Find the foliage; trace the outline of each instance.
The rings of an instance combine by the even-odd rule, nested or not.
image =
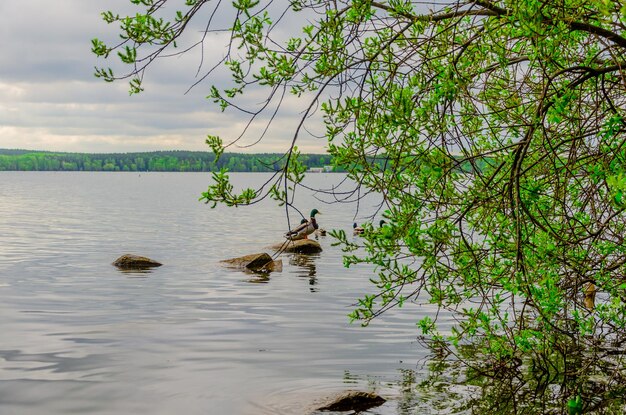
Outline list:
[[[363,237],[364,250],[346,255],[346,265],[376,264],[375,292],[362,299],[351,317],[366,323],[388,309],[409,301],[434,303],[457,321],[449,330],[437,320],[421,319],[419,329],[455,356],[464,344],[476,345],[476,355],[491,363],[490,379],[498,379],[496,367],[514,373],[517,362],[527,367],[561,353],[553,386],[559,390],[561,407],[603,410],[577,398],[593,376],[604,374],[608,390],[625,382],[624,357],[617,352],[626,344],[626,262],[625,229],[626,155],[624,122],[626,101],[625,50],[626,9],[620,2],[591,0],[475,0],[447,2],[430,11],[409,0],[292,0],[284,8],[272,1],[239,0],[231,3],[237,14],[230,29],[231,43],[223,63],[232,73],[231,87],[212,87],[209,97],[224,110],[242,108],[237,104],[247,90],[268,89],[268,99],[259,110],[249,111],[253,118],[266,109],[273,98],[287,91],[310,102],[294,135],[281,180],[269,188],[270,195],[287,204],[300,179],[297,165],[289,162],[300,131],[317,107],[324,118],[329,153],[362,190],[382,193],[387,224],[382,230],[369,229]],[[219,11],[220,1],[189,1],[168,24],[160,20],[166,0],[148,1],[135,18],[105,14],[106,21],[119,23],[123,42],[113,48],[94,40],[94,52],[102,57],[118,50],[122,61],[130,64],[131,92],[139,92],[145,69],[183,34],[186,26],[202,7]],[[302,33],[286,40],[279,37],[281,23],[303,21]],[[208,193],[217,200],[231,204],[236,196]],[[624,401],[618,389],[613,407],[624,408]],[[225,175],[211,189],[227,189]],[[108,69],[98,69],[98,75],[114,80]],[[350,242],[340,232],[336,236],[351,250]],[[212,139],[213,151],[220,151],[218,140]],[[516,410],[504,406],[502,414]]]
[[[175,151],[160,151],[144,153],[119,153],[105,154],[37,152],[25,150],[6,150],[0,149],[0,171],[18,170],[25,171],[157,171],[180,172],[201,172],[218,171],[222,169],[237,172],[273,172],[281,170],[283,166],[281,154],[250,154],[226,153],[220,158],[216,160],[215,155],[209,152]],[[331,166],[331,157],[327,155],[309,154],[301,156],[305,168]]]

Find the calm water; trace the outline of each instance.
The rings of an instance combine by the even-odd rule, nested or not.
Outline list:
[[[269,203],[251,208],[210,208],[197,200],[211,177],[204,173],[118,173],[4,172],[0,174],[0,414],[16,414],[303,414],[317,398],[344,389],[375,390],[391,400],[369,414],[406,414],[429,413],[419,406],[419,396],[399,384],[408,377],[421,375],[426,352],[415,342],[415,321],[434,310],[422,304],[387,314],[367,328],[349,324],[346,315],[356,299],[373,288],[368,280],[370,268],[343,269],[340,250],[331,246],[331,237],[319,238],[325,251],[313,257],[283,256],[284,272],[274,274],[267,280],[222,268],[220,259],[268,250],[266,246],[279,241],[286,225],[283,209]],[[324,213],[319,217],[322,227],[351,229],[355,207],[344,205],[326,205],[303,193],[296,203],[305,213],[315,206]],[[124,252],[145,255],[166,264],[148,274],[121,273],[110,263]],[[312,174],[310,184],[327,186],[341,180],[341,175]],[[262,174],[234,174],[235,181],[249,186],[268,178]],[[360,209],[365,215],[374,203],[365,202]]]

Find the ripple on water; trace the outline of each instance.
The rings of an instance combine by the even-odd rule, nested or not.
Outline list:
[[[346,317],[358,297],[372,290],[368,267],[343,268],[340,250],[331,246],[331,237],[318,239],[325,251],[313,256],[283,255],[284,272],[260,276],[226,270],[218,264],[221,259],[267,250],[267,246],[279,241],[286,225],[283,209],[264,202],[253,209],[209,209],[197,199],[206,188],[209,174],[29,174],[1,172],[0,194],[10,194],[0,205],[0,236],[0,280],[2,329],[0,413],[39,415],[74,414],[103,415],[141,413],[172,415],[270,414],[300,415],[323,396],[345,389],[379,390],[392,397],[398,390],[386,385],[399,383],[398,368],[412,370],[425,353],[415,342],[415,320],[433,310],[409,304],[405,312],[391,312],[367,328],[348,324]],[[110,264],[124,252],[152,257],[165,265],[146,273],[122,273]],[[352,227],[353,211],[330,204],[319,219],[325,229]],[[261,175],[232,175],[240,185],[253,185],[268,177]],[[319,202],[304,193],[296,203],[305,211]],[[405,415],[390,404],[370,413]],[[327,182],[338,176],[326,175],[318,178]],[[235,230],[254,229],[253,233]]]

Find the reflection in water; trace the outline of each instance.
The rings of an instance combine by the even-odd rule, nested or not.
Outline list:
[[[626,380],[624,350],[617,354],[596,355],[593,350],[579,348],[571,338],[559,338],[560,344],[548,353],[540,352],[527,353],[523,359],[513,357],[496,359],[492,356],[482,354],[483,346],[477,344],[461,346],[458,355],[453,359],[434,353],[428,364],[429,368],[428,377],[419,384],[424,400],[429,402],[433,408],[446,408],[454,413],[508,415],[559,414],[595,414],[620,415],[626,413]],[[448,396],[444,401],[441,396]],[[438,348],[433,346],[433,352]]]
[[[250,278],[246,280],[248,283],[259,284],[265,284],[269,282],[270,280],[270,273],[252,272],[248,273],[253,275]]]
[[[147,278],[149,273],[150,274],[154,272],[152,268],[136,269],[127,269],[117,268],[120,273],[124,274],[128,277],[143,278]]]
[[[320,258],[320,254],[293,254],[289,260],[289,264],[298,267],[298,270],[296,271],[296,275],[303,278],[308,278],[311,292],[315,292],[318,290],[314,287],[317,283],[316,274],[317,276],[317,270],[315,261]]]
[[[457,372],[447,363],[442,365],[442,362],[429,361],[428,376],[424,381],[424,373],[416,368],[412,369],[403,368],[397,369],[396,378],[384,380],[376,376],[355,374],[348,370],[344,370],[343,381],[347,389],[356,389],[376,393],[388,400],[381,407],[363,413],[381,415],[391,414],[404,415],[410,415],[435,414],[439,415],[456,414],[490,414],[494,412],[474,412],[468,411],[467,402],[471,393],[471,387],[454,381],[458,380],[454,376]]]
[[[487,414],[491,415],[584,414],[623,415],[626,411],[626,387],[623,356],[626,351],[599,360],[590,361],[591,355],[586,351],[570,348],[568,358],[570,367],[564,366],[563,355],[558,352],[550,355],[536,355],[523,362],[517,359],[497,362],[480,354],[481,347],[464,345],[455,357],[441,353],[437,346],[432,348],[433,354],[425,361],[425,370],[401,368],[397,370],[398,376],[394,379],[383,380],[378,377],[344,370],[343,381],[347,389],[358,389],[376,393],[387,399],[386,403],[375,411],[365,413],[406,415],[429,414]],[[594,370],[594,366],[602,366],[606,370],[600,373]]]
[[[376,393],[388,400],[380,407],[363,413],[372,414],[394,414],[401,415],[442,414],[456,413],[453,409],[458,402],[459,395],[455,393],[452,389],[440,388],[438,394],[434,394],[432,390],[428,390],[423,384],[418,383],[418,379],[422,377],[416,369],[397,369],[397,374],[395,378],[385,381],[376,376],[355,374],[348,370],[344,370],[343,381],[347,389],[356,389]]]
[[[25,374],[22,379],[32,379],[59,380],[67,378],[69,373],[80,373],[82,381],[95,380],[103,365],[111,364],[110,359],[103,355],[67,356],[66,352],[33,353],[29,354],[19,350],[0,350],[0,358],[4,363],[4,370],[9,371],[19,371]],[[86,339],[67,339],[79,343],[85,343]]]

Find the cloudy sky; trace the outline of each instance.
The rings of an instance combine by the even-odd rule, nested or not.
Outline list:
[[[128,0],[0,0],[0,148],[13,148],[58,151],[87,152],[121,152],[163,150],[209,150],[204,142],[207,134],[219,135],[226,141],[236,138],[245,126],[246,118],[235,112],[221,113],[215,104],[206,99],[211,82],[204,82],[185,94],[196,79],[200,58],[199,49],[184,56],[161,60],[146,74],[143,94],[129,96],[125,81],[109,84],[92,76],[94,66],[107,66],[107,62],[98,60],[90,51],[92,38],[113,39],[117,36],[116,28],[103,22],[99,14],[105,10],[134,14],[135,8]],[[232,146],[228,151],[285,151],[291,138],[301,105],[289,102],[261,143],[250,149]],[[225,54],[225,35],[212,34],[204,47],[205,67]],[[298,141],[303,152],[324,152],[325,141],[305,134]],[[255,123],[241,142],[245,145],[256,141],[264,123]],[[190,32],[186,42],[191,43],[200,36],[199,29]],[[218,84],[227,78],[218,72],[213,81]],[[248,100],[262,102],[263,96],[251,94]],[[228,16],[220,16],[225,25]]]

